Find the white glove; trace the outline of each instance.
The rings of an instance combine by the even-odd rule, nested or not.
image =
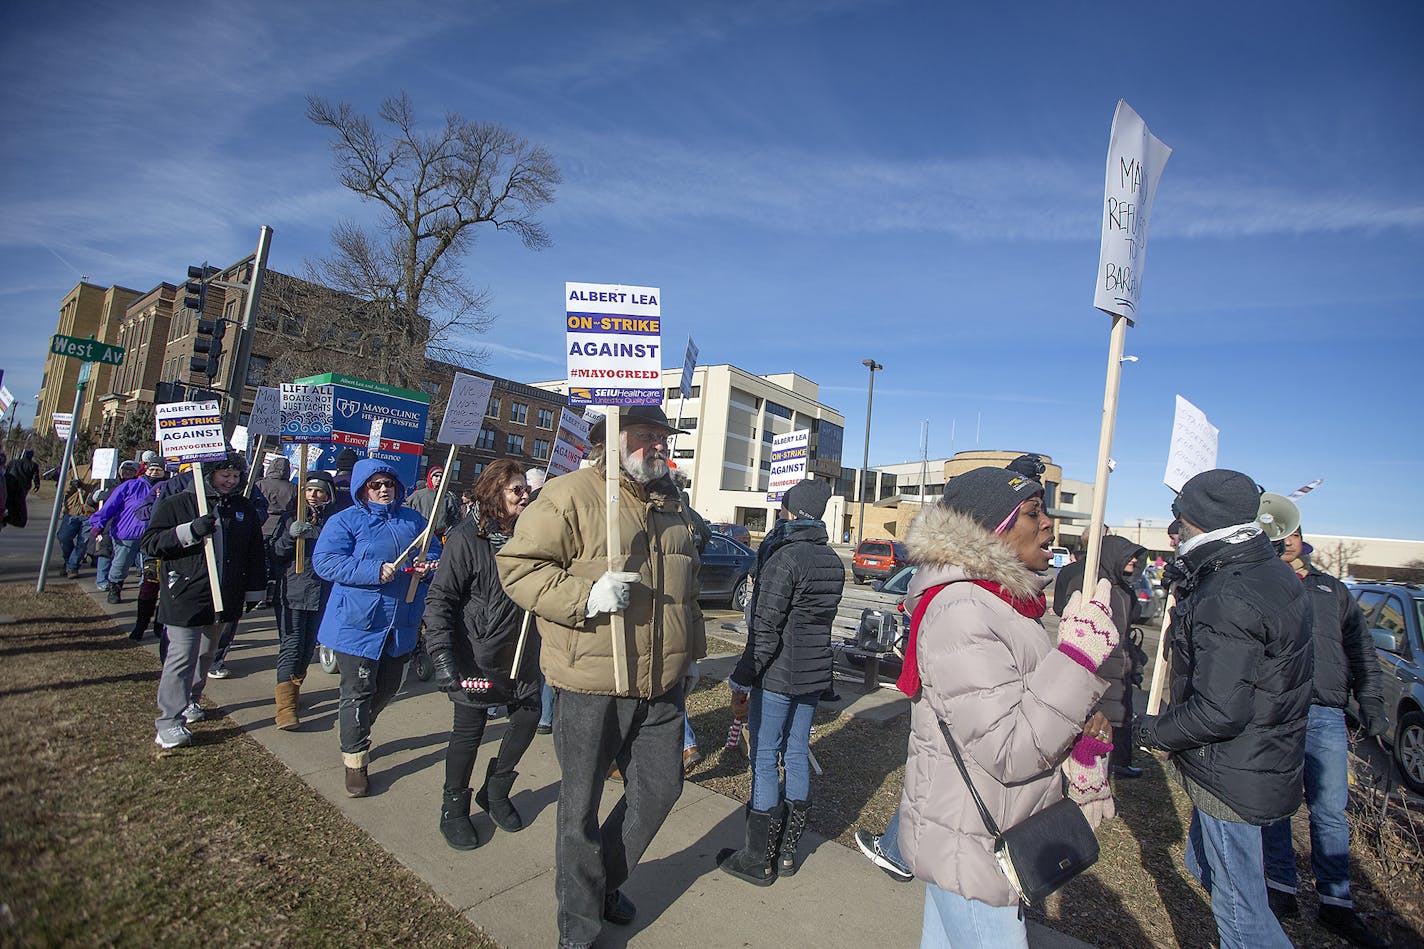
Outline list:
[[[586,616],[591,618],[600,613],[611,613],[621,611],[627,607],[630,601],[630,585],[640,580],[640,574],[636,572],[623,572],[607,571],[594,584],[590,592],[586,609]]]

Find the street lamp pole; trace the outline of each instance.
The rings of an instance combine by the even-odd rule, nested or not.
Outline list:
[[[871,359],[864,359],[861,363],[869,369],[869,382],[864,447],[863,462],[861,471],[859,513],[857,535],[857,545],[863,539],[864,529],[865,495],[867,490],[868,468],[868,457],[873,396],[874,374],[876,370],[883,370],[884,366]]]

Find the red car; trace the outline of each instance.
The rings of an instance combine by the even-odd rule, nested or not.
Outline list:
[[[903,544],[886,539],[866,539],[859,544],[852,558],[852,573],[856,582],[861,583],[871,579],[887,579],[907,564],[907,555]]]

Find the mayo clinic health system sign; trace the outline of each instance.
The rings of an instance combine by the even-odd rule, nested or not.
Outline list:
[[[569,404],[576,405],[661,405],[664,396],[661,383],[660,292],[658,288],[570,282],[566,284],[566,337]]]
[[[351,448],[359,458],[369,457],[382,459],[394,467],[404,486],[408,488],[416,484],[429,419],[429,396],[423,393],[336,373],[327,373],[298,380],[300,384],[330,386],[332,399],[331,432],[328,443],[319,445],[320,453],[313,452],[308,461],[311,468],[334,468],[336,456],[344,449]],[[379,447],[371,448],[371,431],[376,420],[381,423],[378,428]]]

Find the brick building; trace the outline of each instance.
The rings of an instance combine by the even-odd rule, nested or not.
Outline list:
[[[80,338],[93,337],[100,342],[116,345],[118,329],[125,309],[142,294],[138,291],[117,285],[106,287],[81,281],[61,301],[55,333]],[[52,417],[55,412],[68,413],[73,407],[82,361],[49,353],[46,358],[40,393],[33,424],[42,430],[52,430]],[[99,412],[98,401],[101,394],[109,390],[114,367],[96,362],[75,422],[84,428],[86,419],[97,419]]]

